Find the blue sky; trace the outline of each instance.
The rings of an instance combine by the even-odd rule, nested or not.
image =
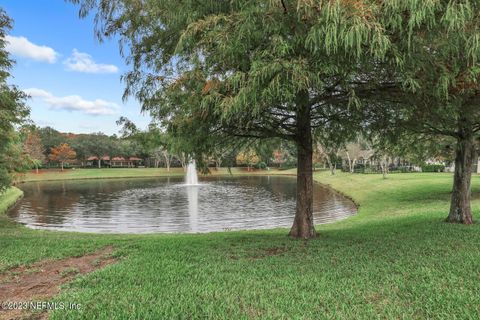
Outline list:
[[[121,99],[125,85],[120,80],[121,74],[128,70],[119,53],[117,41],[113,40],[100,43],[94,36],[93,16],[83,19],[78,18],[78,7],[62,0],[0,0],[0,5],[14,21],[14,27],[7,39],[9,43],[7,49],[15,60],[16,64],[12,71],[13,78],[10,82],[32,95],[28,102],[31,109],[31,118],[38,126],[50,126],[60,131],[77,133],[102,132],[109,134],[119,133],[115,121],[121,116],[126,116],[141,127],[146,127],[150,120],[148,115],[141,115],[139,103],[132,97],[124,104]]]

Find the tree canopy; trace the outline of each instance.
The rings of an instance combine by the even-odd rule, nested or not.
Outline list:
[[[357,0],[309,1],[305,0],[251,1],[198,1],[71,0],[81,5],[80,15],[85,16],[93,9],[96,13],[96,31],[99,38],[119,36],[122,50],[132,69],[123,76],[126,83],[125,97],[132,95],[142,102],[143,108],[178,138],[190,143],[193,152],[198,158],[213,149],[212,145],[237,137],[236,141],[246,142],[252,139],[279,138],[296,143],[298,163],[297,209],[290,235],[307,238],[315,236],[312,215],[312,142],[323,139],[325,145],[342,146],[352,138],[352,133],[368,128],[367,133],[392,142],[403,134],[413,133],[436,139],[439,134],[456,138],[456,169],[450,221],[471,223],[471,215],[466,205],[469,201],[469,178],[479,130],[478,85],[480,44],[479,1]]]
[[[29,109],[25,104],[26,95],[15,86],[9,84],[8,80],[10,76],[10,69],[13,63],[8,54],[5,48],[5,36],[12,26],[12,21],[7,15],[4,10],[0,8],[0,193],[11,184],[11,175],[18,166],[22,153],[21,149],[18,145],[19,138],[14,127],[23,123],[29,114]]]
[[[355,1],[329,1],[316,3],[309,1],[183,1],[173,3],[169,1],[101,1],[72,1],[81,3],[80,15],[85,15],[93,8],[97,8],[97,36],[120,35],[123,48],[128,48],[127,60],[133,69],[124,76],[127,86],[125,96],[133,95],[142,102],[143,107],[179,137],[191,142],[193,153],[198,157],[212,150],[211,142],[225,141],[225,137],[235,137],[247,141],[251,139],[278,138],[294,141],[298,150],[298,187],[296,216],[290,235],[307,238],[315,236],[312,213],[312,130],[331,130],[337,127],[354,125],[358,119],[357,91],[367,94],[371,89],[356,78],[359,73],[367,74],[374,67],[370,60],[382,58],[388,47],[388,38],[383,32],[383,27],[372,16],[368,6],[358,6]]]

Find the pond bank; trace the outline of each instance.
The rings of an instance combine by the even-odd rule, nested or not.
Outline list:
[[[85,179],[99,179],[122,178],[138,178],[155,177],[178,176],[184,176],[186,172],[181,168],[171,168],[169,172],[164,168],[106,168],[98,169],[94,168],[88,169],[71,169],[62,171],[58,170],[41,170],[38,174],[33,171],[26,173],[21,182],[46,181],[68,180]],[[246,168],[232,168],[230,171],[226,168],[218,168],[220,169],[211,168],[210,175],[228,175],[232,174],[239,175],[275,174],[295,174],[295,170],[279,170],[275,169],[269,170],[263,170],[247,171]]]
[[[0,192],[0,215],[4,214],[7,211],[12,207],[21,199],[23,195],[23,191],[15,187],[11,187],[1,194]]]

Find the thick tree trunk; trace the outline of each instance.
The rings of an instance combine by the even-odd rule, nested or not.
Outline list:
[[[449,215],[446,222],[468,224],[473,224],[473,218],[470,204],[471,192],[471,178],[473,166],[473,162],[476,156],[474,140],[472,135],[461,134],[462,138],[458,138],[456,148],[455,167],[453,187],[451,199],[451,205]]]
[[[40,173],[39,172],[38,165],[35,166],[36,170],[36,174]]]
[[[65,163],[61,162],[61,171],[64,171],[64,164]]]
[[[297,187],[296,212],[293,225],[289,234],[291,237],[308,239],[316,236],[313,218],[313,185],[312,162],[313,149],[312,146],[312,137],[310,119],[310,107],[308,101],[308,92],[300,93],[297,103],[297,140],[296,138],[298,160],[297,169]]]
[[[349,172],[352,173],[353,173],[352,161],[350,157],[348,152],[346,150],[346,154],[349,168]]]
[[[164,157],[167,170],[168,171],[170,171],[170,163],[171,159],[169,155],[167,153],[163,153]]]
[[[101,166],[101,161],[99,158],[98,163],[98,167],[100,170]]]
[[[330,168],[331,175],[335,175],[336,171],[336,163],[334,163],[330,160],[328,160],[329,170]]]

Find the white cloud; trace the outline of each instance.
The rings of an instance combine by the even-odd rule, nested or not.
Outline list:
[[[65,67],[66,65],[67,70],[80,72],[87,73],[118,73],[118,67],[114,65],[110,64],[104,64],[96,63],[89,54],[80,52],[76,49],[74,49],[70,57],[64,61]]]
[[[111,102],[100,99],[97,99],[92,101],[83,99],[83,98],[77,95],[71,95],[62,97],[58,97],[49,92],[42,89],[34,88],[31,88],[22,90],[27,94],[33,98],[37,98],[43,100],[52,109],[74,111],[78,111],[92,115],[110,115],[115,114],[119,107],[116,103]]]
[[[19,37],[7,35],[4,39],[7,41],[6,46],[6,50],[13,55],[28,58],[39,61],[51,63],[55,63],[57,58],[58,54],[55,50],[49,47],[43,45],[41,46],[35,44],[31,42],[25,37]]]

